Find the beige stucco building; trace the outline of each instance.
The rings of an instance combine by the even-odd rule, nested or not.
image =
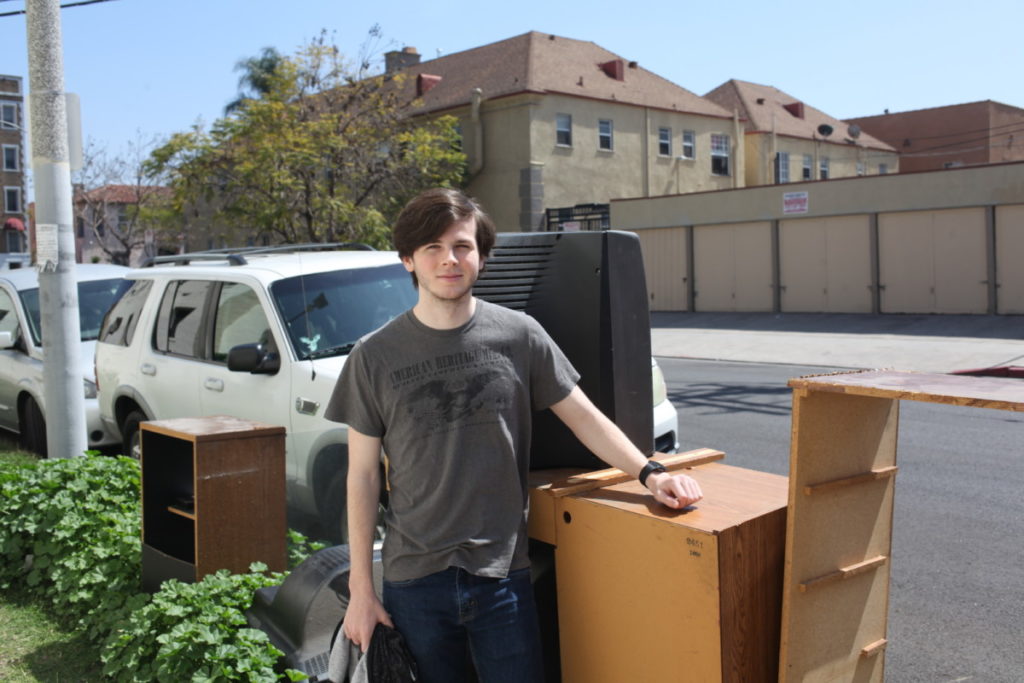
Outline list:
[[[750,186],[894,173],[899,171],[899,155],[896,149],[860,129],[843,122],[773,87],[733,79],[708,93],[704,97],[729,110],[736,111],[744,121],[745,185]]]
[[[586,204],[604,204],[617,197],[646,197],[738,187],[744,184],[742,130],[733,113],[595,44],[532,31],[506,40],[423,62],[411,47],[387,55],[389,71],[404,71],[409,95],[421,97],[420,114],[457,116],[469,165],[468,191],[482,201],[502,231],[545,229],[547,210]]]

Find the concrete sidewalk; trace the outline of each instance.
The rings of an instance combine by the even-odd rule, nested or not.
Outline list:
[[[961,370],[1007,366],[1024,366],[1024,316],[808,314],[732,313],[672,313],[656,312],[651,314],[653,355],[657,356],[850,368],[890,368],[909,371],[946,373]]]

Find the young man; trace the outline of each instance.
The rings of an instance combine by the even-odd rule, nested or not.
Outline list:
[[[425,683],[455,683],[464,680],[467,648],[482,683],[532,683],[544,677],[527,554],[527,478],[532,411],[550,408],[600,459],[641,479],[659,502],[676,509],[689,505],[703,497],[698,484],[686,475],[671,475],[649,460],[576,387],[579,376],[552,340],[531,317],[473,298],[472,287],[496,239],[493,223],[477,204],[456,190],[438,189],[425,192],[406,205],[394,228],[395,246],[419,293],[415,307],[363,340],[350,354],[326,412],[328,418],[349,424],[348,514],[351,561],[349,606],[344,621],[344,633],[365,651],[377,622],[395,626],[405,638]],[[389,503],[384,550],[384,603],[377,600],[372,583],[372,543],[380,486],[380,452],[388,455]]]

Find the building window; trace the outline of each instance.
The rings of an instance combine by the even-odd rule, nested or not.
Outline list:
[[[865,175],[865,163],[859,160],[856,164],[856,172],[857,176],[861,176]]]
[[[695,132],[691,130],[684,130],[682,140],[682,156],[687,159],[695,159]]]
[[[729,136],[721,134],[711,134],[711,172],[714,175],[727,176],[730,174],[730,153]]]
[[[16,103],[0,103],[0,128],[9,129],[18,129],[18,112]]]
[[[572,117],[568,114],[556,114],[556,145],[572,147]]]
[[[812,155],[806,154],[803,156],[802,179],[805,180],[813,180],[813,159]]]
[[[883,175],[888,173],[888,165],[885,163],[880,163],[878,167],[878,171],[880,175]]]
[[[598,126],[599,149],[609,151],[613,149],[613,124],[612,120],[606,119],[599,119]]]
[[[776,183],[780,184],[790,182],[789,156],[789,152],[778,152],[776,156]]]
[[[17,187],[4,187],[4,203],[5,213],[12,214],[18,214],[22,212],[21,203],[21,188]]]
[[[660,156],[672,156],[672,133],[671,128],[664,127],[660,127],[658,131],[658,152]]]
[[[3,145],[3,171],[19,171],[19,147],[16,145]]]
[[[7,253],[19,253],[23,251],[22,240],[22,232],[11,230],[6,230],[5,233],[6,249]]]
[[[825,180],[829,178],[829,170],[830,166],[828,157],[823,157],[820,161],[819,177],[821,180]]]

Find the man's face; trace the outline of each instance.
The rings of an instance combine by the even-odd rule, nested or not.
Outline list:
[[[471,295],[471,289],[478,277],[481,265],[481,260],[476,241],[476,223],[473,217],[452,224],[434,241],[417,248],[410,257],[403,257],[402,261],[408,271],[415,273],[419,285],[421,298],[426,295],[444,302],[457,302]]]

